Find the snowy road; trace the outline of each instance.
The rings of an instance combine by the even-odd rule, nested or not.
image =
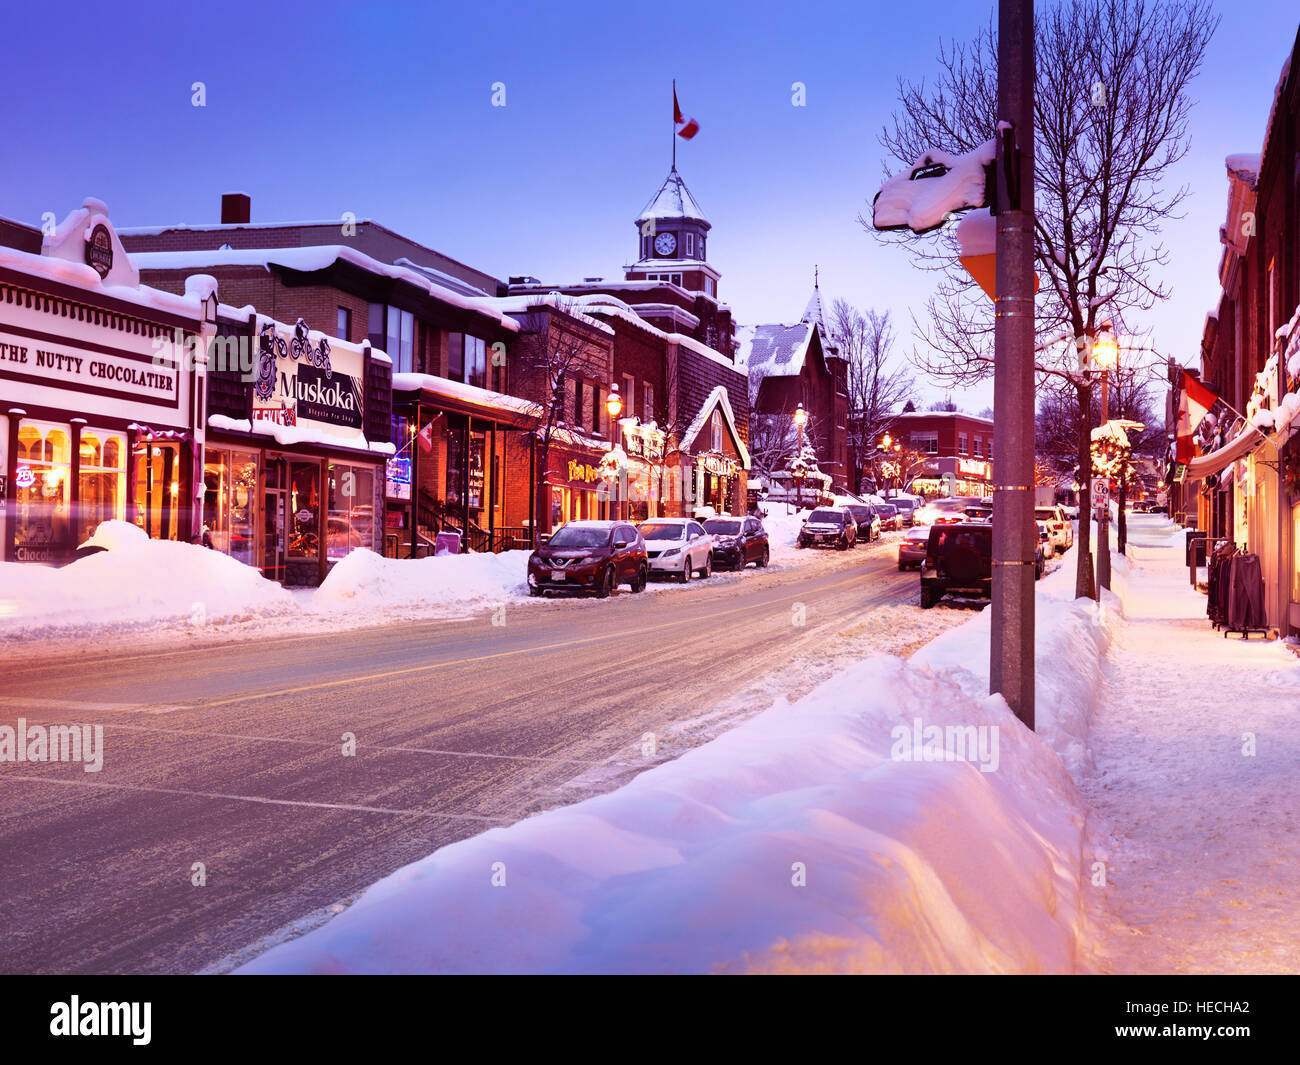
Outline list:
[[[104,725],[104,769],[92,775],[75,764],[5,764],[0,774],[0,971],[191,971],[209,966],[448,842],[617,785],[653,763],[675,756],[780,697],[799,697],[849,657],[879,651],[905,654],[970,615],[959,605],[920,611],[916,575],[896,572],[892,545],[880,544],[848,554],[827,553],[785,570],[722,575],[677,591],[596,601],[529,603],[494,626],[488,613],[466,620],[414,623],[169,650],[129,647],[113,653],[8,660],[0,720]],[[355,736],[355,755],[344,756],[345,733]]]

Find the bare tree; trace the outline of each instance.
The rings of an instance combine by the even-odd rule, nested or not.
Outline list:
[[[601,358],[593,352],[591,342],[574,320],[580,312],[573,300],[553,295],[551,307],[533,309],[521,317],[520,341],[517,348],[518,395],[534,402],[539,425],[532,431],[537,448],[538,470],[534,485],[534,516],[539,524],[549,528],[549,508],[547,475],[552,441],[569,426],[571,414],[567,409],[570,381],[580,381],[585,376],[603,380],[607,375]],[[573,422],[580,420],[581,411],[573,411]],[[532,531],[535,540],[537,526]]]
[[[855,454],[855,464],[849,484],[851,492],[857,490],[864,459],[869,462],[877,441],[891,426],[899,408],[912,398],[914,386],[912,374],[895,359],[893,351],[895,336],[890,313],[871,310],[862,312],[843,299],[836,299],[832,306],[829,330],[846,364],[846,381],[848,400],[847,441]]]
[[[1064,0],[1036,13],[1035,158],[1035,265],[1042,281],[1036,305],[1039,379],[1054,377],[1077,398],[1076,456],[1081,469],[1091,469],[1090,442],[1093,379],[1087,364],[1090,343],[1105,322],[1117,323],[1169,296],[1158,274],[1169,258],[1158,238],[1164,221],[1176,216],[1187,189],[1167,187],[1168,172],[1188,151],[1189,88],[1219,21],[1206,0]],[[965,153],[994,137],[998,42],[991,22],[972,42],[941,46],[937,81],[899,82],[899,106],[880,142],[902,166],[909,166],[929,148]],[[957,262],[955,226],[946,226],[936,240],[899,233],[880,234],[883,241],[905,241],[919,266],[942,273],[925,322],[915,322],[920,344],[913,361],[928,374],[961,386],[992,376],[993,316],[989,301]],[[1076,595],[1092,595],[1090,526],[1085,517],[1080,526]],[[1160,356],[1150,350],[1141,368],[1155,374]],[[1087,477],[1082,477],[1081,514],[1088,514]],[[1131,334],[1120,339],[1132,351],[1139,347]]]

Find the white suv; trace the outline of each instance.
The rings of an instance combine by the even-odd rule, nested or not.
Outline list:
[[[1053,546],[1058,553],[1063,553],[1073,546],[1074,536],[1072,525],[1059,505],[1042,507],[1035,507],[1035,519],[1046,524]]]
[[[645,543],[651,576],[674,576],[685,583],[696,574],[707,579],[712,571],[713,537],[705,531],[697,520],[685,518],[656,518],[643,521],[638,528]]]

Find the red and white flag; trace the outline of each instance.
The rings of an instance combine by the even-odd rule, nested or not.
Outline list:
[[[677,129],[677,135],[685,139],[692,139],[699,131],[699,123],[692,117],[683,115],[679,105],[674,85],[673,95],[674,101],[674,120],[676,125],[684,128]]]
[[[1177,428],[1177,461],[1185,463],[1195,457],[1194,435],[1201,423],[1218,399],[1215,393],[1201,381],[1184,370],[1179,405]]]
[[[433,422],[431,421],[420,430],[417,438],[419,445],[423,451],[427,453],[432,450],[433,432]]]

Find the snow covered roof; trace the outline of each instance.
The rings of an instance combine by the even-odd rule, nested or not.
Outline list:
[[[1257,154],[1235,154],[1227,156],[1225,160],[1226,168],[1229,174],[1247,183],[1253,191],[1257,187],[1262,155]]]
[[[495,319],[507,331],[518,332],[518,323],[493,305],[488,298],[469,296],[454,290],[432,276],[439,272],[383,263],[351,247],[338,244],[274,249],[260,248],[233,249],[228,247],[188,251],[134,252],[129,256],[140,270],[198,270],[228,266],[278,266],[306,273],[326,269],[339,261],[347,262],[369,272],[407,282],[449,305],[479,312]]]
[[[535,308],[548,307],[577,320],[581,321],[599,331],[612,335],[614,331],[610,326],[589,316],[581,302],[582,297],[573,298],[567,297],[557,291],[547,293],[520,294],[501,297],[487,297],[483,302],[507,314],[524,313]]]
[[[751,465],[750,455],[737,429],[727,390],[724,385],[715,387],[702,405],[695,418],[683,434],[681,448],[688,450],[707,422],[715,408],[721,411],[732,437],[745,469],[749,469]]]
[[[740,327],[736,332],[739,345],[735,361],[753,377],[756,373],[760,376],[796,376],[801,373],[814,328],[807,320],[791,325],[779,324],[764,324]]]
[[[955,155],[936,149],[928,150],[909,167],[890,178],[883,184],[873,203],[873,224],[878,230],[909,228],[919,233],[941,226],[950,213],[985,205],[985,166],[996,158],[996,143],[991,139],[965,154]]]
[[[677,218],[694,220],[708,224],[708,220],[674,167],[670,172],[658,191],[647,204],[637,219],[638,223],[653,219]]]
[[[800,321],[802,322],[826,327],[826,319],[818,282],[815,279],[814,288]]]

